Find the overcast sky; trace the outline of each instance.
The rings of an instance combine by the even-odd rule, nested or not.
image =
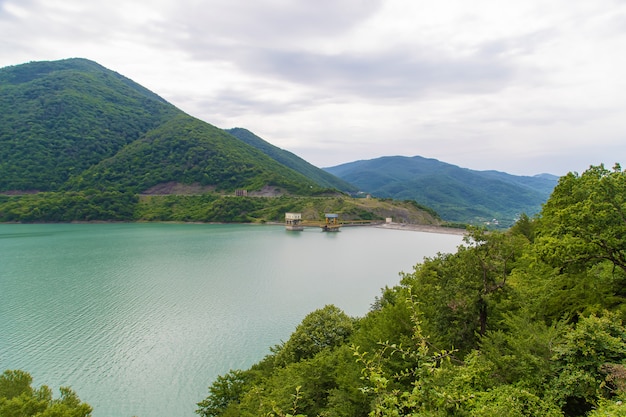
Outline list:
[[[570,171],[583,172],[589,165],[626,163],[626,0],[536,0],[514,1],[490,0],[167,0],[0,0],[0,67],[35,61],[80,57],[91,59],[140,83],[189,114],[221,128],[244,127],[273,144],[294,153],[319,167],[389,155],[422,156],[477,170],[494,169],[520,175],[532,175],[545,172],[562,175]]]

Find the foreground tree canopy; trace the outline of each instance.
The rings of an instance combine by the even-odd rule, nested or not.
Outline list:
[[[60,398],[54,399],[50,388],[43,384],[40,388],[32,388],[32,375],[20,370],[6,370],[0,377],[0,416],[5,417],[86,417],[91,416],[92,408],[87,404],[81,402],[76,393],[67,387],[60,387]]]
[[[197,414],[207,417],[228,416],[584,416],[626,416],[626,330],[626,175],[617,164],[611,171],[602,166],[592,167],[581,175],[572,173],[562,177],[540,215],[532,219],[525,215],[507,232],[472,229],[455,254],[442,254],[425,259],[410,272],[402,273],[400,285],[384,289],[366,316],[357,319],[347,317],[337,307],[327,306],[308,315],[289,339],[248,370],[234,370],[216,379],[209,387],[209,396],[198,404]]]

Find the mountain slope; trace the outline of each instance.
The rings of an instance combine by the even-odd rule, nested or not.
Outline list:
[[[346,192],[356,192],[358,188],[323,170],[314,166],[296,155],[290,152],[277,147],[269,143],[248,130],[241,128],[226,129],[227,132],[248,144],[258,149],[280,163],[300,173],[313,180],[320,186],[337,189]]]
[[[417,156],[413,157],[392,156],[363,161],[358,161],[333,167],[325,168],[325,170],[357,186],[363,191],[371,193],[378,197],[414,200],[421,204],[431,207],[445,220],[458,222],[479,223],[496,219],[503,225],[510,225],[520,213],[535,214],[541,209],[541,205],[546,201],[557,182],[557,177],[543,175],[534,177],[521,177],[495,171],[475,171],[438,161]]]
[[[138,193],[161,182],[199,183],[221,189],[231,190],[236,188],[257,189],[273,186],[296,193],[318,193],[321,187],[313,180],[279,163],[262,152],[214,126],[193,118],[133,81],[86,59],[69,59],[49,62],[36,62],[0,69],[0,192],[15,191],[48,191],[92,189],[120,189]]]
[[[161,124],[165,120],[181,112],[156,95],[128,79],[93,62],[82,59],[71,59],[53,62],[37,62],[0,69],[0,190],[25,190],[29,189],[48,190],[58,189],[71,175],[78,173],[105,158],[113,156],[124,146],[136,140],[147,131]]]
[[[179,182],[187,184],[198,183],[204,186],[215,186],[219,189],[231,190],[238,188],[257,190],[269,184],[297,194],[308,194],[312,187],[318,187],[315,182],[275,161],[258,150],[236,139],[222,130],[185,114],[181,114],[148,132],[139,139],[121,149],[114,157],[103,160],[69,182],[69,187],[74,189],[98,187],[115,188],[137,192],[141,192],[162,183]]]

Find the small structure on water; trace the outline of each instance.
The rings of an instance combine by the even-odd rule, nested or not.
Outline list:
[[[285,224],[286,230],[295,231],[303,231],[304,227],[302,223],[302,217],[301,213],[285,213]]]
[[[325,223],[321,225],[322,231],[329,232],[338,232],[340,227],[339,220],[339,216],[338,214],[330,213],[326,213],[325,216]]]

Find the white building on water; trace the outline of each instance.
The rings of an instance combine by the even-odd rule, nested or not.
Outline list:
[[[297,231],[301,231],[305,228],[304,227],[302,223],[302,217],[301,213],[285,213],[285,226],[287,230]]]

